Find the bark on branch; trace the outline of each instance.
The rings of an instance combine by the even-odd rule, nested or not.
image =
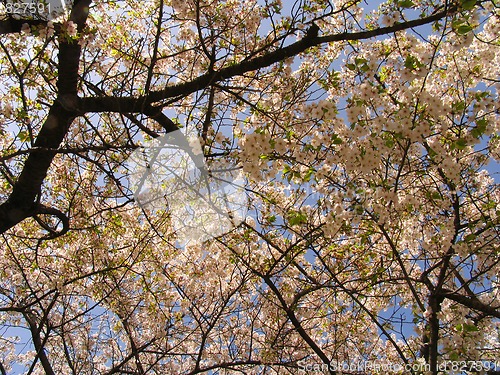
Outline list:
[[[11,228],[24,219],[43,212],[38,212],[40,207],[37,201],[43,181],[56,153],[54,149],[58,148],[73,121],[78,114],[77,108],[72,103],[78,103],[77,92],[78,72],[81,48],[77,41],[68,41],[61,37],[60,42],[58,69],[59,74],[57,83],[58,91],[58,96],[50,110],[47,118],[40,131],[34,144],[34,148],[39,149],[29,155],[7,201],[0,205],[0,234]],[[80,0],[75,2],[71,14],[70,19],[78,25],[78,29],[82,30],[85,25],[91,0]]]
[[[487,305],[475,297],[468,297],[442,288],[440,295],[445,298],[452,300],[465,306],[469,308],[483,313],[489,316],[493,317],[500,318],[500,306],[495,307],[493,306]]]

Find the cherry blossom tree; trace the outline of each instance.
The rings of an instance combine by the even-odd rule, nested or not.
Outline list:
[[[2,234],[0,264],[0,374],[185,374],[426,373],[494,373],[495,360],[500,359],[499,239],[500,191],[489,166],[499,161],[500,5],[497,0],[390,0],[386,2],[345,0],[188,0],[76,0],[68,3],[68,14],[55,15],[18,13],[7,0],[0,3],[0,143],[0,230]],[[197,135],[205,163],[214,169],[235,166],[246,174],[247,218],[221,236],[180,246],[172,225],[169,206],[152,211],[137,204],[128,178],[127,159],[140,145],[179,129]]]

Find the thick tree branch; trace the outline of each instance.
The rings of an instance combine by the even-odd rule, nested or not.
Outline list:
[[[29,327],[32,337],[34,346],[36,350],[37,356],[40,360],[41,363],[44,370],[47,375],[56,375],[49,360],[45,352],[44,347],[49,334],[48,331],[43,341],[42,341],[40,334],[41,332],[41,327],[42,326],[38,327],[34,319],[30,315],[30,313],[25,313],[24,316],[28,323]]]
[[[47,21],[41,20],[28,20],[20,19],[8,18],[0,21],[0,35],[2,35],[21,32],[24,24],[28,24],[30,26],[35,26],[42,25],[47,23]]]
[[[78,71],[81,47],[76,41],[67,41],[61,37],[60,44],[58,69],[59,75],[57,85],[59,91],[57,99],[49,111],[48,116],[37,137],[33,147],[39,149],[28,156],[23,169],[13,188],[12,192],[7,201],[0,205],[0,233],[4,232],[26,218],[37,214],[37,197],[40,193],[41,187],[56,152],[50,149],[57,149],[67,132],[72,122],[78,114],[76,103],[78,103],[77,92]],[[73,22],[77,23],[79,30],[83,29],[88,15],[88,10],[91,0],[81,0],[75,2],[70,18]]]
[[[49,225],[45,223],[35,215],[34,217],[37,222],[45,229],[50,233],[43,239],[53,239],[61,236],[65,234],[69,229],[69,220],[68,216],[61,211],[55,208],[46,206],[39,204],[36,213],[38,215],[42,214],[54,216],[59,220],[62,225],[62,227],[58,232],[57,228],[54,228]]]
[[[312,47],[332,42],[368,39],[428,24],[441,19],[456,11],[456,7],[451,7],[440,12],[430,16],[393,25],[394,26],[379,28],[374,30],[354,32],[349,32],[319,37],[315,31],[315,25],[311,26],[312,31],[307,33],[304,38],[288,46],[249,60],[244,60],[237,64],[229,66],[213,73],[207,73],[189,82],[179,84],[167,87],[165,89],[151,93],[144,98],[148,102],[153,103],[158,102],[164,99],[187,95],[197,91],[206,87],[212,83],[217,82],[252,71],[273,65],[278,62],[297,55]]]
[[[467,297],[453,292],[446,289],[442,289],[440,295],[445,298],[452,300],[465,306],[469,308],[483,313],[489,316],[493,317],[500,318],[500,306],[495,307],[493,306],[487,305],[478,299],[474,297]]]
[[[80,104],[82,112],[106,112],[135,113],[142,112],[147,105],[160,102],[165,99],[181,97],[188,95],[205,88],[214,83],[218,82],[253,71],[268,67],[278,62],[297,55],[312,47],[333,42],[359,40],[368,39],[428,24],[444,18],[456,11],[456,7],[452,7],[430,16],[368,31],[349,32],[319,37],[314,24],[304,38],[288,46],[241,62],[224,68],[218,71],[212,71],[198,77],[191,81],[169,86],[162,90],[153,91],[146,95],[137,97],[99,97],[83,98]]]

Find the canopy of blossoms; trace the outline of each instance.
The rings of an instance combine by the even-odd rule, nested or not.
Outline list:
[[[499,370],[500,346],[499,251],[500,195],[497,177],[500,145],[500,5],[497,0],[298,0],[294,1],[268,0],[74,0],[25,3],[0,2],[0,374],[227,374],[386,373],[443,374]]]

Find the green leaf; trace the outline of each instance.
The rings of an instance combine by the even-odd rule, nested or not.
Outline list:
[[[289,213],[288,220],[289,224],[293,226],[294,225],[300,225],[306,222],[307,222],[307,216],[304,214],[299,212],[293,211]]]
[[[465,23],[463,19],[456,19],[454,20],[453,20],[451,25],[454,30],[455,30],[460,26]]]
[[[403,134],[401,132],[397,132],[393,134],[393,137],[396,139],[403,139]]]
[[[314,168],[309,168],[308,172],[306,174],[303,178],[303,179],[305,182],[309,182],[310,181],[312,176],[315,171]]]
[[[457,101],[452,104],[452,111],[455,112],[462,112],[465,108],[465,103],[462,101]]]
[[[456,30],[457,34],[461,35],[465,35],[466,34],[472,30],[472,28],[471,26],[466,24],[461,24]]]
[[[438,31],[442,29],[442,23],[438,21],[437,20],[434,24],[433,22],[432,29],[434,31]]]
[[[474,234],[470,234],[466,236],[465,235],[464,240],[467,244],[468,243],[474,240],[477,236]]]
[[[369,71],[370,68],[369,67],[367,64],[364,64],[360,66],[360,70],[363,72],[365,72]]]
[[[432,199],[437,200],[442,200],[442,197],[440,193],[436,191],[434,192],[432,192],[431,197]]]
[[[27,131],[20,131],[18,134],[18,136],[21,142],[25,142],[29,140],[29,135]]]
[[[468,333],[469,332],[475,332],[479,331],[479,328],[474,325],[465,323],[464,324],[460,324],[456,326],[457,331],[462,332]]]
[[[470,10],[474,8],[476,4],[476,0],[466,0],[462,2],[461,7],[464,10]]]
[[[404,64],[407,69],[411,69],[413,70],[424,66],[415,56],[409,55],[408,55],[405,60],[405,64]]]
[[[475,94],[475,98],[476,100],[480,100],[485,98],[489,96],[491,94],[487,91],[484,91],[480,92],[476,92]]]
[[[337,134],[333,134],[332,139],[332,143],[336,145],[341,144],[343,143],[342,139],[340,137],[339,138]]]
[[[339,145],[337,144],[341,144],[344,142],[339,138],[337,138],[333,140],[333,144]]]
[[[405,68],[409,69],[413,69],[414,68],[413,59],[411,55],[410,55],[406,57],[405,62],[404,64]]]
[[[285,165],[284,169],[283,170],[283,175],[287,180],[290,184],[290,182],[294,176],[294,173],[289,165]]]
[[[454,142],[453,143],[452,148],[459,149],[459,150],[463,150],[467,147],[467,143],[465,139],[461,138]]]
[[[355,58],[355,64],[358,66],[362,65],[367,63],[367,60],[363,58]]]
[[[476,123],[477,128],[481,129],[483,132],[485,131],[488,124],[488,121],[484,118],[477,120]]]
[[[380,70],[379,77],[381,81],[381,82],[385,82],[388,76],[389,70],[388,68],[384,66]]]
[[[476,127],[475,127],[471,130],[471,134],[474,138],[478,139],[479,138],[485,133],[487,125],[487,121],[485,119],[481,119],[476,121]]]
[[[415,6],[414,2],[410,0],[403,0],[398,2],[398,6],[404,8],[414,8]]]

